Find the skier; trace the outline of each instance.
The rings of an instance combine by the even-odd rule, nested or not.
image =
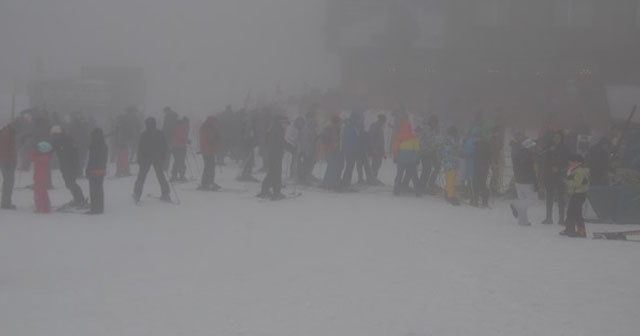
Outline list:
[[[547,149],[544,150],[542,155],[543,177],[544,184],[546,191],[546,219],[541,223],[546,224],[553,224],[552,209],[553,211],[554,198],[558,199],[559,215],[558,224],[564,225],[565,213],[565,191],[566,187],[563,181],[563,174],[566,170],[567,166],[568,151],[564,144],[564,137],[562,131],[550,133],[551,137],[551,142]]]
[[[173,139],[174,129],[178,122],[178,114],[169,107],[165,107],[163,110],[164,115],[162,127],[162,132],[165,138],[165,143],[170,144]],[[168,171],[170,163],[171,157],[171,153],[168,153],[164,158],[163,167],[163,171]]]
[[[384,114],[379,114],[376,121],[369,127],[368,138],[369,144],[368,148],[371,161],[372,178],[377,185],[382,185],[382,182],[378,178],[383,159],[386,159],[385,148],[385,142],[384,129],[387,119]]]
[[[357,111],[353,111],[345,123],[343,131],[342,142],[342,151],[345,157],[346,166],[343,173],[341,186],[344,190],[348,190],[350,187],[353,173],[359,153],[361,145],[360,142],[361,141],[359,124],[362,117],[361,113]]]
[[[141,135],[138,147],[138,158],[139,172],[135,184],[133,197],[136,203],[140,201],[146,177],[151,167],[153,166],[159,183],[161,188],[161,195],[160,199],[167,202],[171,202],[170,193],[170,187],[164,174],[163,165],[168,154],[168,148],[165,136],[161,131],[157,129],[155,118],[150,117],[145,120],[145,130]]]
[[[487,208],[488,206],[489,190],[487,186],[487,181],[489,172],[491,165],[491,154],[490,145],[488,141],[482,133],[480,133],[475,136],[475,142],[473,156],[474,165],[473,166],[474,171],[473,172],[472,194],[471,205],[478,208],[480,197],[482,201],[482,207]]]
[[[104,191],[103,184],[106,173],[106,168],[108,157],[108,150],[105,141],[103,131],[101,128],[95,128],[91,134],[91,142],[89,147],[88,162],[85,174],[89,182],[90,204],[90,210],[85,214],[93,215],[102,214],[104,211]]]
[[[419,129],[418,135],[420,140],[421,156],[420,160],[422,168],[422,172],[420,176],[420,182],[421,188],[432,195],[435,191],[435,182],[440,169],[440,161],[438,157],[437,138],[439,131],[439,121],[436,116],[432,115],[428,119]]]
[[[78,148],[72,137],[64,132],[60,126],[55,125],[51,128],[51,132],[53,149],[57,156],[61,173],[67,189],[71,192],[74,200],[67,204],[72,207],[79,208],[85,207],[87,203],[81,188],[76,181],[80,174],[78,163],[79,157]]]
[[[312,175],[313,169],[316,163],[317,155],[317,132],[316,109],[312,108],[307,114],[304,127],[301,132],[299,141],[300,145],[299,152],[301,165],[298,170],[298,183],[302,185],[308,185],[311,180],[316,180]]]
[[[13,124],[9,124],[0,129],[0,169],[2,173],[2,188],[0,208],[5,209],[16,209],[16,206],[12,202],[12,193],[15,182],[15,173],[17,160],[16,137],[16,131]]]
[[[455,206],[461,205],[456,195],[456,180],[459,163],[459,159],[460,151],[459,146],[458,131],[456,127],[452,126],[448,130],[442,146],[442,168],[445,173],[445,178],[446,200],[451,204]]]
[[[217,190],[220,188],[215,182],[216,157],[218,140],[219,140],[218,119],[214,116],[209,116],[202,125],[199,132],[200,144],[200,151],[203,158],[204,165],[201,183],[198,189],[202,191]]]
[[[401,190],[402,181],[406,178],[412,181],[416,195],[421,197],[422,191],[418,179],[416,170],[419,158],[420,147],[419,144],[419,140],[413,131],[409,120],[405,120],[394,140],[393,151],[394,162],[397,164],[397,173],[395,178],[393,194],[396,195],[400,194]]]
[[[48,191],[50,175],[51,155],[53,149],[50,143],[45,141],[42,141],[37,144],[32,152],[31,159],[34,164],[34,169],[33,178],[34,182],[33,186],[35,207],[36,208],[35,212],[42,214],[51,212],[51,206]]]
[[[252,115],[244,110],[240,110],[238,113],[238,117],[241,121],[241,133],[240,147],[241,154],[244,158],[241,166],[242,168],[240,174],[236,179],[237,181],[253,182],[260,182],[252,175],[255,162],[255,158],[256,134]]]
[[[514,150],[515,154],[512,159],[513,163],[513,169],[517,196],[517,200],[511,203],[510,206],[513,214],[518,220],[519,225],[527,226],[531,225],[528,218],[527,210],[537,201],[535,164],[534,157],[534,151],[537,143],[528,137],[518,146]]]
[[[181,181],[179,182],[188,182],[185,176],[186,172],[186,163],[187,145],[190,143],[189,138],[189,121],[187,117],[184,117],[178,121],[173,130],[173,134],[171,144],[174,161],[173,162],[171,182]]]
[[[262,183],[261,191],[256,197],[273,200],[279,200],[287,197],[281,193],[282,181],[282,161],[285,149],[287,144],[284,138],[287,120],[286,117],[279,115],[275,115],[272,119],[271,126],[268,130],[266,140],[268,160],[267,174]]]
[[[569,196],[569,202],[565,224],[565,230],[559,234],[571,237],[575,237],[586,238],[586,233],[584,219],[582,215],[582,210],[589,187],[590,172],[588,168],[584,167],[584,160],[582,156],[578,154],[574,154],[569,159],[569,167],[564,182],[567,187],[567,192]]]
[[[338,115],[334,115],[331,119],[331,124],[324,129],[321,137],[324,148],[327,165],[324,176],[322,186],[327,189],[337,191],[340,189],[340,178],[344,163],[340,145],[341,141],[340,140],[342,120]]]

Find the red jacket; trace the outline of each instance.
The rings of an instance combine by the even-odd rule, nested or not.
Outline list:
[[[212,156],[216,154],[216,141],[218,136],[217,133],[217,118],[213,116],[209,116],[203,124],[200,129],[200,150],[203,156]]]
[[[179,122],[175,127],[173,132],[172,147],[173,149],[182,148],[186,148],[189,141],[189,127],[188,123],[184,122]]]
[[[17,160],[16,148],[15,135],[15,129],[10,126],[6,126],[0,130],[0,164],[7,163],[15,163]]]

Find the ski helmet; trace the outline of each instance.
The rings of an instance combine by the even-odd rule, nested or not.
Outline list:
[[[50,143],[45,141],[44,141],[37,143],[37,149],[39,153],[44,154],[50,153],[52,151],[52,147]]]

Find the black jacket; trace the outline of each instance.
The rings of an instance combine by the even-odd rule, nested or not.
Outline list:
[[[562,178],[566,173],[568,163],[569,151],[562,143],[556,147],[547,149],[542,155],[543,169],[543,175],[546,184],[551,184],[562,183]]]
[[[78,176],[80,167],[79,166],[78,149],[72,137],[64,133],[62,134],[56,134],[53,138],[53,148],[57,155],[61,172],[63,175],[70,176]]]
[[[162,163],[165,159],[168,149],[167,141],[162,131],[161,131],[156,128],[155,121],[151,125],[148,120],[147,122],[145,131],[141,135],[138,147],[138,164],[147,164]]]
[[[514,154],[513,163],[514,178],[516,183],[521,184],[536,185],[536,176],[534,166],[534,159],[532,151],[524,148],[522,148]]]
[[[89,147],[89,154],[88,163],[86,169],[86,177],[95,176],[104,176],[106,173],[106,169],[108,157],[108,150],[105,142],[103,133],[101,129],[95,129],[91,135],[91,143]]]

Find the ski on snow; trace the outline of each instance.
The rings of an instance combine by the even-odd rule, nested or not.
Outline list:
[[[640,230],[632,230],[634,231],[612,232],[594,232],[593,234],[593,238],[596,239],[617,240],[627,240],[627,237],[630,236],[640,235]]]

